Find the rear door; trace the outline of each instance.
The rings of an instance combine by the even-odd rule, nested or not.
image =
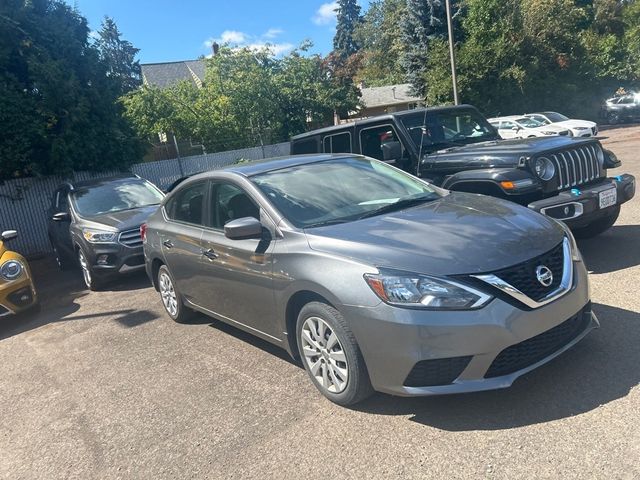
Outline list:
[[[405,146],[401,139],[395,126],[390,123],[385,123],[376,125],[363,127],[358,130],[358,142],[361,154],[373,158],[387,162],[405,170],[409,169],[411,164],[410,153]]]
[[[197,302],[197,296],[199,284],[203,279],[199,277],[199,264],[202,250],[201,241],[203,230],[205,203],[209,194],[209,182],[201,181],[183,186],[176,191],[165,206],[164,214],[167,219],[164,230],[160,234],[162,252],[169,269],[180,292],[187,300]]]
[[[214,313],[227,319],[276,338],[282,337],[278,327],[273,289],[272,271],[273,253],[275,241],[275,227],[265,212],[259,207],[259,203],[240,185],[230,181],[219,180],[212,183],[209,211],[208,227],[204,230],[202,241],[202,254],[200,260],[199,277],[203,278],[199,305]],[[263,239],[253,239],[231,240],[224,235],[224,224],[232,220],[245,217],[253,217],[262,221],[263,227]]]
[[[69,204],[69,187],[63,187],[56,191],[52,204],[49,221],[51,238],[55,245],[58,252],[69,257],[74,255],[73,243],[71,237],[70,229],[72,219]],[[66,213],[69,215],[68,220],[60,221],[54,221],[53,216],[58,213]]]

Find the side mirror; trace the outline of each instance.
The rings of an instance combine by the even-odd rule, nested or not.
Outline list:
[[[402,155],[402,150],[400,141],[391,141],[381,144],[381,147],[383,155],[383,160],[387,161],[392,160],[396,160],[400,159]]]
[[[9,231],[4,231],[0,236],[0,240],[5,241],[11,240],[17,238],[18,234],[17,231],[13,230],[7,230]]]
[[[60,212],[53,215],[52,220],[58,222],[65,222],[70,221],[70,217],[69,213],[65,212]]]
[[[262,225],[259,220],[253,217],[244,217],[242,218],[236,219],[229,222],[224,226],[225,236],[230,239],[234,240],[247,239],[258,239],[262,238]]]

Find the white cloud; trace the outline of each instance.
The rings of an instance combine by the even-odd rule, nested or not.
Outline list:
[[[325,3],[320,6],[313,17],[312,16],[312,21],[317,25],[328,25],[334,22],[337,14],[336,10],[338,7],[338,1],[332,1],[334,2]]]
[[[268,30],[263,35],[264,38],[272,39],[280,35],[285,32],[281,29],[277,28],[271,28]]]
[[[233,48],[248,48],[254,50],[261,50],[266,48],[270,50],[273,55],[278,56],[285,54],[294,49],[294,45],[287,42],[274,43],[271,40],[284,32],[281,28],[270,28],[264,34],[257,36],[251,35],[244,32],[232,30],[226,30],[217,38],[212,37],[204,42],[204,46],[210,50],[214,42],[220,44],[227,44]]]

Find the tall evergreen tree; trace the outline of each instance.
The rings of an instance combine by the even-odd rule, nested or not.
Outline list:
[[[429,42],[434,39],[446,37],[447,33],[445,4],[445,0],[407,0],[407,7],[401,22],[402,38],[405,50],[402,60],[402,64],[406,71],[407,79],[412,85],[414,94],[423,98],[426,94],[425,74],[427,68],[429,49]]]
[[[354,36],[354,32],[360,21],[360,7],[355,0],[338,0],[336,33],[333,42],[334,51],[339,57],[346,58],[357,52],[359,47]]]
[[[101,59],[104,63],[107,69],[107,75],[117,82],[121,95],[137,88],[141,85],[141,68],[139,63],[135,58],[139,50],[133,46],[130,42],[121,38],[121,34],[114,20],[106,15],[103,21],[95,43],[99,50]]]

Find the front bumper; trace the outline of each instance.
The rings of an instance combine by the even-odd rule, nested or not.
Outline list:
[[[0,317],[7,316],[25,311],[31,308],[37,304],[37,294],[35,289],[29,276],[25,276],[24,278],[4,284],[0,286]]]
[[[507,388],[520,376],[551,360],[578,342],[591,330],[598,327],[598,322],[590,307],[587,272],[582,261],[574,264],[574,287],[560,298],[538,309],[519,308],[499,298],[495,298],[486,306],[480,310],[440,312],[397,308],[383,303],[373,307],[344,307],[344,315],[348,320],[364,357],[372,384],[376,390],[401,396],[448,394]],[[516,350],[528,349],[545,336],[555,338],[552,351],[542,349],[543,356],[529,355],[530,362],[522,364],[522,356],[511,358]],[[421,385],[415,369],[421,370],[426,363],[426,369],[440,368],[433,380]],[[570,330],[565,328],[570,319]]]
[[[561,192],[555,196],[530,203],[527,207],[561,221],[573,228],[584,227],[594,221],[611,214],[612,210],[631,199],[635,194],[635,176],[624,174],[613,178],[606,178],[596,184],[585,187],[578,187],[571,190]],[[610,189],[616,187],[617,193],[616,204],[601,209],[599,203],[599,193]]]
[[[114,275],[120,273],[125,273],[144,269],[144,258],[142,246],[130,247],[117,243],[119,244],[86,244],[85,250],[93,273],[99,275]]]

